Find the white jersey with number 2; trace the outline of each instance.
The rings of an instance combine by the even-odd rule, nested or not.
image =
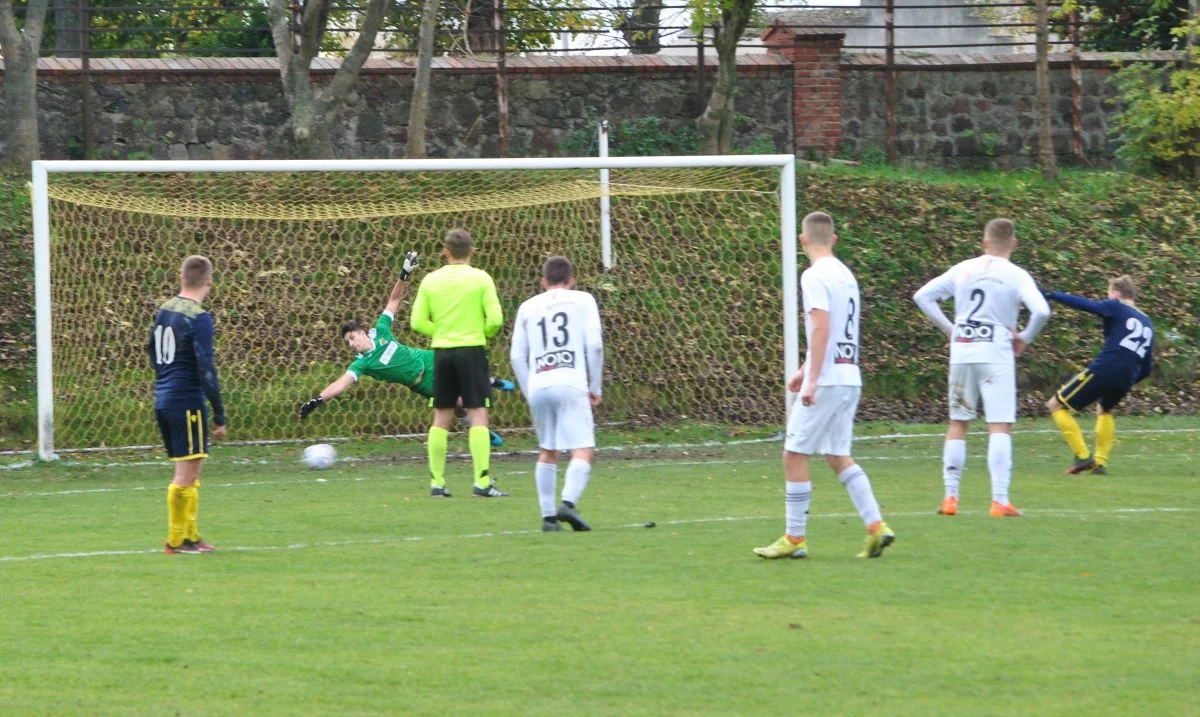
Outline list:
[[[984,255],[960,263],[922,287],[914,296],[914,301],[951,339],[950,364],[984,363],[1013,365],[1013,336],[1017,335],[1030,344],[1050,316],[1050,308],[1030,274],[1004,257]],[[955,317],[952,324],[937,303],[950,297],[954,299]],[[1022,304],[1030,310],[1030,317],[1024,332],[1017,333],[1019,311]]]
[[[859,326],[861,302],[858,284],[854,274],[837,257],[821,257],[802,273],[801,279],[806,337],[810,343],[813,329],[811,313],[814,309],[829,312],[829,338],[823,364],[818,379],[818,386],[862,386],[859,364]],[[806,350],[806,385],[812,373],[811,360],[812,348],[810,344]]]
[[[565,385],[600,396],[603,351],[600,315],[594,298],[586,292],[563,288],[553,288],[529,299],[520,306],[516,316],[510,354],[511,362],[522,392],[527,397],[543,387]]]

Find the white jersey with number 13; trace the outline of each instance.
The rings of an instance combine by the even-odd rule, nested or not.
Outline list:
[[[546,386],[568,385],[598,395],[601,391],[600,361],[602,356],[602,338],[600,317],[595,299],[587,292],[555,287],[531,298],[521,305],[516,316],[510,357],[523,393],[527,396]]]

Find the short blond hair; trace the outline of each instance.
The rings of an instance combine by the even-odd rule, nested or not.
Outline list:
[[[456,228],[447,232],[444,242],[444,247],[451,257],[455,259],[465,259],[470,255],[472,248],[472,239],[470,234],[466,229]]]
[[[182,286],[186,289],[198,289],[203,288],[213,275],[213,266],[211,261],[206,257],[199,255],[190,255],[183,260],[180,271]]]
[[[992,248],[1002,251],[1008,251],[1013,248],[1015,237],[1015,225],[1012,220],[1005,218],[997,218],[988,222],[985,228],[985,238]]]
[[[1130,275],[1123,275],[1109,280],[1109,290],[1115,292],[1123,299],[1131,301],[1136,300],[1136,288]]]
[[[806,215],[802,221],[802,233],[808,239],[809,243],[820,245],[830,245],[834,235],[834,223],[832,217],[824,212],[816,211]]]

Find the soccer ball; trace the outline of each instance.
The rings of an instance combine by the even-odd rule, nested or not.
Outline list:
[[[315,444],[304,449],[302,456],[302,462],[310,468],[316,470],[323,470],[331,467],[337,462],[337,453],[334,447],[328,444]]]

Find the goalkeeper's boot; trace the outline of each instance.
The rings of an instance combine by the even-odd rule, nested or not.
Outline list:
[[[201,538],[194,541],[186,539],[184,540],[184,544],[194,547],[201,553],[207,553],[215,551],[215,546],[209,544]]]
[[[202,551],[194,545],[185,540],[178,546],[172,546],[168,543],[164,541],[164,553],[168,555],[184,554],[193,555],[201,554]]]
[[[481,487],[477,485],[473,487],[473,495],[476,497],[486,498],[507,497],[509,493],[501,491],[493,483],[485,487]]]
[[[775,542],[767,546],[755,548],[753,552],[758,556],[769,559],[790,558],[800,559],[808,557],[806,538],[801,538],[799,542],[793,542],[787,535],[783,535]]]
[[[936,513],[940,515],[953,516],[957,514],[958,498],[953,496],[948,496],[943,499],[940,509]]]
[[[451,493],[447,487],[443,485],[431,485],[431,497],[440,498],[448,498],[452,497]]]
[[[502,436],[495,431],[489,431],[490,437],[490,445],[493,447],[499,447],[504,445],[504,440]]]
[[[1103,464],[1098,464],[1090,471],[1094,475],[1108,475],[1107,467]]]
[[[895,542],[896,536],[894,532],[888,527],[886,523],[881,523],[879,529],[874,533],[868,533],[865,542],[864,550],[856,556],[860,558],[878,558],[882,556],[884,550]]]
[[[511,380],[500,378],[493,378],[491,383],[492,387],[502,391],[510,392],[515,390],[516,386]]]
[[[1010,503],[1006,504],[1002,504],[993,500],[989,514],[992,517],[1022,517],[1023,515],[1015,506]]]
[[[579,514],[573,505],[564,501],[557,511],[557,517],[558,521],[568,523],[574,531],[590,531],[591,527]]]
[[[563,532],[563,527],[556,517],[544,517],[541,528],[541,532]]]
[[[1090,455],[1084,458],[1075,460],[1073,464],[1066,469],[1065,473],[1069,475],[1076,475],[1085,471],[1092,469],[1097,465],[1093,456]]]

